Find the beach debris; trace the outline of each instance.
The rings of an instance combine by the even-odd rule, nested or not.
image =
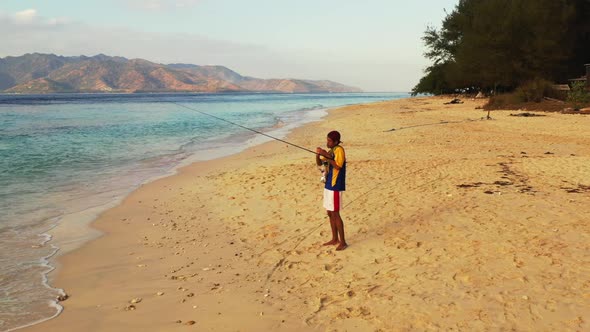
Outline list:
[[[563,104],[564,102],[563,100],[547,97],[543,97],[544,100],[547,100]]]
[[[166,293],[162,292],[157,292],[156,295],[158,296],[162,296]]]
[[[510,116],[521,117],[543,117],[547,115],[545,115],[532,113],[526,112],[522,113],[520,113],[512,114],[511,112]]]
[[[577,188],[573,187],[559,187],[564,190],[568,193],[580,193],[589,192],[590,190],[590,186],[583,185],[579,183]]]
[[[461,188],[469,188],[478,187],[484,184],[485,183],[480,182],[477,182],[473,183],[469,183],[456,185],[456,187]]]
[[[183,324],[186,325],[190,325],[188,326],[196,324],[196,322],[192,320],[189,320],[191,321],[187,321],[187,322]]]
[[[528,296],[524,295],[522,297],[523,300],[527,300],[530,298]]]
[[[125,307],[125,311],[131,311],[136,310],[136,306],[131,304],[130,304]]]
[[[463,103],[460,99],[456,98],[455,98],[450,101],[443,104],[463,104]]]
[[[65,293],[57,297],[57,301],[60,302],[66,301],[69,297],[69,295]]]
[[[183,322],[180,320],[178,320],[174,323],[180,324]]]
[[[135,304],[140,303],[142,300],[142,298],[135,298],[131,300],[130,299],[130,303]]]
[[[561,113],[568,114],[590,114],[590,108],[586,107],[587,108],[576,109],[578,108],[567,108],[563,109]]]

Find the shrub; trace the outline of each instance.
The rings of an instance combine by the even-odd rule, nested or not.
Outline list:
[[[573,105],[573,107],[578,109],[583,107],[586,105],[590,104],[590,92],[587,90],[584,82],[573,82],[571,89],[568,94],[567,101]]]
[[[558,90],[552,87],[551,90],[549,90],[546,96],[551,98],[556,99],[563,101],[566,101],[568,94],[569,91],[567,90]]]
[[[484,109],[503,109],[516,104],[520,103],[520,99],[514,92],[509,94],[500,94],[491,96],[488,102],[484,107]]]
[[[524,84],[516,89],[515,93],[521,102],[541,102],[544,96],[548,96],[551,92],[552,88],[552,84],[548,81],[543,79],[535,79]]]

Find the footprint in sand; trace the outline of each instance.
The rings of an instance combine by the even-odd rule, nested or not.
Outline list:
[[[324,271],[329,272],[333,274],[337,273],[339,271],[343,268],[343,266],[336,264],[325,264],[324,267]]]

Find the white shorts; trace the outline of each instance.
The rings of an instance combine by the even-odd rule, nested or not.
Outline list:
[[[329,190],[324,188],[324,194],[323,205],[326,210],[331,211],[340,211],[342,208],[342,199],[343,191],[335,191]]]

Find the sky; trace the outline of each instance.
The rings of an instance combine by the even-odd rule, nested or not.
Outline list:
[[[151,0],[0,0],[0,58],[36,52],[70,56],[102,54],[144,59],[158,63],[187,63],[199,65],[223,65],[242,75],[260,78],[290,78],[320,80],[330,80],[370,91],[385,91],[406,92],[411,90],[423,75],[423,71],[430,63],[423,55],[425,48],[421,38],[429,25],[439,28],[446,14],[454,9],[459,0],[430,0],[414,1],[382,0]]]

